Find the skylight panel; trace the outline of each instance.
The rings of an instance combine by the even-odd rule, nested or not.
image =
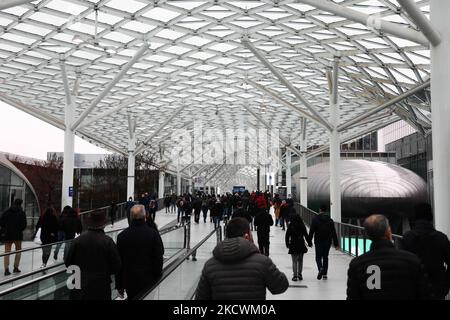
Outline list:
[[[36,41],[37,40],[33,39],[25,37],[15,34],[8,33],[4,33],[0,38],[28,45],[30,45]]]
[[[69,27],[69,29],[79,32],[87,34],[94,35],[95,33],[95,28],[94,24],[90,24],[79,22],[77,22]],[[98,27],[98,33],[100,33],[105,29],[99,26]]]
[[[233,11],[226,8],[224,8],[220,6],[215,6],[211,7],[206,10],[202,11],[202,14],[220,20],[236,14],[237,13]]]
[[[9,25],[12,21],[13,23],[13,20],[5,18],[0,16],[0,25],[5,26]]]
[[[24,32],[25,32],[38,35],[41,36],[45,36],[49,34],[52,30],[50,29],[39,27],[38,26],[25,23],[19,23],[13,28]],[[0,23],[1,25],[1,21]]]
[[[196,8],[197,8],[206,3],[205,1],[167,1],[167,3],[173,6],[188,10],[192,10]]]
[[[143,14],[143,16],[152,19],[164,22],[168,22],[173,19],[179,16],[181,14],[180,13],[168,10],[163,8],[157,7],[150,10]]]
[[[209,53],[203,52],[199,52],[192,54],[189,56],[195,59],[206,60],[214,56],[214,55]]]
[[[132,0],[122,1],[124,0],[112,0],[107,2],[106,6],[123,11],[130,13],[134,13],[138,11],[146,6],[144,3]]]
[[[54,0],[49,3],[45,6],[48,8],[63,12],[69,14],[74,15],[78,15],[87,9],[87,7],[61,0]]]
[[[155,35],[156,37],[160,37],[162,38],[171,40],[175,40],[184,36],[186,34],[172,30],[165,28],[156,34]]]
[[[120,32],[119,32],[113,31],[115,32],[111,32],[105,35],[104,38],[115,41],[123,43],[128,43],[135,39],[134,37],[131,37]]]
[[[203,37],[198,36],[194,36],[183,40],[182,42],[188,44],[196,46],[202,46],[211,42],[213,42],[212,41]]]
[[[147,33],[155,29],[156,27],[157,26],[142,23],[137,21],[130,21],[123,25],[122,28],[128,29],[133,31],[143,33]]]
[[[7,9],[2,10],[2,11],[13,15],[20,16],[21,16],[29,10],[25,5],[21,6],[14,6]]]
[[[30,16],[30,19],[40,22],[41,22],[49,24],[60,27],[68,21],[68,19],[61,18],[61,17],[44,13],[40,12],[36,12]]]
[[[100,23],[104,23],[110,25],[114,25],[119,22],[123,20],[123,17],[119,17],[114,15],[112,15],[105,13],[100,10],[98,10],[98,20]],[[95,16],[95,12],[93,12],[86,17],[87,19],[95,21],[96,17]]]

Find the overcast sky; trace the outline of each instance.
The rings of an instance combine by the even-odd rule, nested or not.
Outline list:
[[[47,151],[63,152],[64,144],[64,135],[63,131],[57,128],[0,101],[0,151],[41,159],[46,159]],[[78,137],[75,137],[75,153],[107,153],[105,149],[99,148],[85,141]]]

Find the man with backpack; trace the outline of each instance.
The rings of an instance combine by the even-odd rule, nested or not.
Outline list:
[[[321,206],[320,210],[318,215],[314,217],[311,223],[309,235],[310,242],[314,239],[315,250],[316,256],[316,261],[318,269],[318,273],[317,280],[327,279],[328,263],[328,256],[332,241],[337,250],[338,246],[338,240],[333,220],[326,214],[327,206]]]
[[[433,218],[432,209],[430,205],[426,203],[420,203],[415,208],[415,224],[413,229],[405,233],[400,243],[400,248],[415,254],[419,257],[428,276],[432,288],[433,298],[443,300],[449,291],[450,285],[450,242],[447,236],[443,233],[436,230],[433,225]]]

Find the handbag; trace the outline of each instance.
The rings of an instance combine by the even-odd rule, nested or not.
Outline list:
[[[34,237],[34,240],[33,241],[35,244],[42,245],[41,239],[40,238],[41,232],[41,228],[39,228],[36,233]]]

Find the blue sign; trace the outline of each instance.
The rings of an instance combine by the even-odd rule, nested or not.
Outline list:
[[[73,197],[74,190],[73,186],[69,186],[69,197]]]

